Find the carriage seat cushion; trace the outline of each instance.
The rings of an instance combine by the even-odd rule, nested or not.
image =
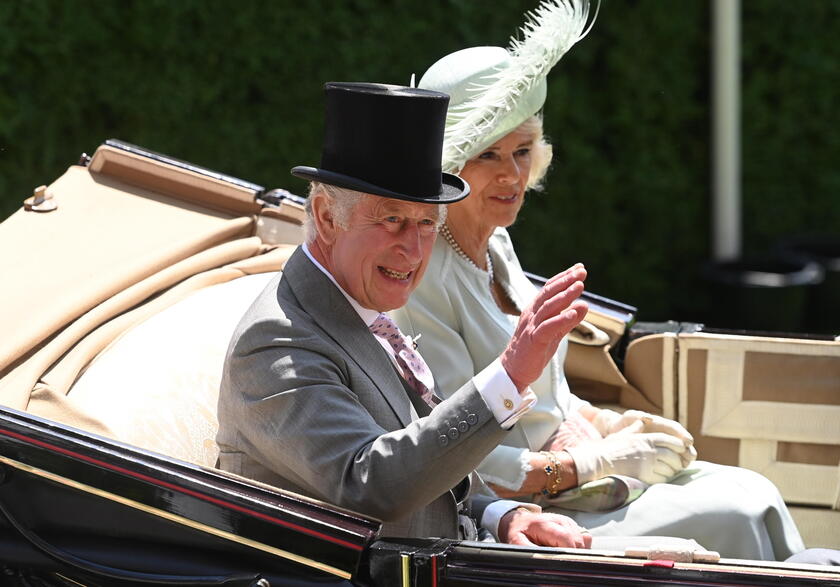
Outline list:
[[[70,390],[69,399],[86,413],[103,421],[120,441],[200,465],[214,467],[219,454],[215,439],[218,427],[217,405],[223,362],[233,330],[249,306],[276,273],[263,273],[246,276],[202,289],[141,323],[125,333],[95,359]]]

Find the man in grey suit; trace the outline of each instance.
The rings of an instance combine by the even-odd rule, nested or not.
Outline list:
[[[329,83],[326,87],[326,126],[321,168],[295,167],[293,174],[311,180],[306,244],[294,251],[283,272],[261,293],[237,327],[225,362],[219,406],[220,466],[235,473],[342,506],[381,519],[385,536],[476,538],[475,519],[499,539],[511,543],[588,547],[592,538],[567,517],[540,512],[537,506],[497,500],[481,493],[482,484],[471,471],[494,448],[534,400],[528,386],[540,374],[560,341],[586,314],[586,305],[578,300],[586,273],[580,264],[552,278],[520,318],[514,338],[500,358],[444,402],[433,396],[434,383],[424,363],[383,313],[402,306],[422,276],[447,205],[469,195],[469,187],[457,176],[441,173],[440,158],[448,96],[436,92],[375,84]],[[558,478],[569,471],[555,471]]]

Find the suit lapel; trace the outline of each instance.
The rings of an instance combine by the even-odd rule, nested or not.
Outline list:
[[[431,413],[431,409],[418,392],[410,386],[406,380],[400,376],[398,377],[408,398],[414,409],[415,414],[419,417],[423,417],[427,416]]]
[[[397,375],[387,354],[371,333],[358,314],[331,280],[317,267],[312,263],[300,247],[290,257],[283,271],[284,277],[301,306],[313,319],[350,357],[372,380],[403,426],[411,423],[411,404],[403,386],[402,379]]]

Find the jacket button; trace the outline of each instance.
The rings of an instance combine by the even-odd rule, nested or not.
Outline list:
[[[460,434],[457,428],[453,427],[448,430],[448,435],[452,440],[456,440],[459,436]]]
[[[440,435],[438,441],[439,439],[439,444],[444,447],[448,445],[449,440],[447,436],[445,435]]]
[[[466,420],[469,425],[474,425],[476,424],[478,420],[477,416],[473,413],[471,413],[467,416]]]
[[[469,424],[465,421],[460,421],[458,424],[457,429],[462,433],[466,433],[469,428]]]

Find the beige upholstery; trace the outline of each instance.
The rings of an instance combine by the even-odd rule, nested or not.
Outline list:
[[[4,332],[16,335],[0,337],[0,377],[17,360],[65,325],[119,292],[175,263],[221,243],[253,235],[253,219],[202,210],[169,197],[129,186],[111,178],[91,174],[86,168],[73,166],[50,187],[59,208],[46,213],[19,211],[0,225],[0,248],[9,253],[0,256],[0,270],[5,282],[0,318]]]
[[[671,419],[676,419],[674,367],[676,335],[670,333],[645,336],[632,342],[628,346],[625,356],[624,372],[629,382],[641,397],[656,408],[652,411]],[[628,401],[629,397],[625,396],[621,404],[636,408],[635,402]]]
[[[698,438],[698,449],[706,438],[731,440],[725,452],[738,460],[738,464],[762,472],[777,484],[789,502],[836,508],[840,458],[826,465],[826,454],[839,455],[840,439],[840,342],[700,334],[680,336],[679,380],[678,397],[680,418]],[[779,446],[800,462],[786,462],[779,459]]]
[[[215,437],[218,426],[216,406],[224,356],[234,328],[250,304],[275,274],[262,273],[207,287],[149,318],[124,334],[96,358],[71,389],[68,398],[77,409],[107,424],[114,437],[130,444],[205,466],[214,466],[218,455]]]
[[[596,404],[622,405],[628,408],[640,409],[660,413],[662,409],[661,403],[656,402],[657,398],[648,398],[621,372],[610,354],[612,348],[625,332],[626,324],[610,314],[590,308],[584,322],[569,335],[569,345],[565,368],[565,372],[571,387],[576,395],[581,398]]]
[[[840,547],[840,342],[698,333],[690,334],[665,334],[644,337],[628,345],[624,373],[649,398],[661,397],[662,413],[679,420],[693,434],[700,458],[723,464],[743,466],[763,474],[776,484],[797,520],[802,522],[801,530],[808,546]]]
[[[113,436],[155,449],[164,449],[153,426],[148,443],[129,438],[121,418],[105,410],[106,400],[98,408],[90,385],[72,399],[67,394],[79,377],[106,347],[129,331],[198,291],[248,275],[278,271],[302,236],[302,206],[289,202],[264,210],[251,188],[105,146],[98,149],[88,167],[74,166],[47,188],[56,209],[42,213],[21,209],[0,225],[0,247],[11,254],[0,256],[0,266],[6,285],[0,316],[4,336],[0,337],[0,404],[104,435]],[[115,400],[114,390],[131,386],[128,380],[106,380],[97,392]],[[191,455],[206,463],[211,457]]]

